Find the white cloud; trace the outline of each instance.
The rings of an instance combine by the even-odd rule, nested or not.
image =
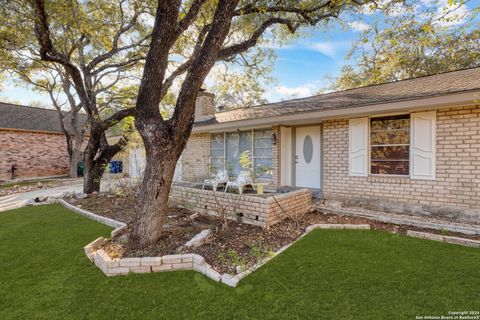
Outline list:
[[[351,44],[351,42],[347,41],[332,41],[330,42],[327,41],[323,42],[316,42],[308,44],[308,48],[321,53],[334,59],[339,58],[340,55],[343,59],[343,56],[344,52],[350,48]]]
[[[370,29],[370,26],[367,24],[363,22],[359,21],[352,21],[354,22],[350,22],[349,25],[352,30],[356,32],[362,32],[366,31]]]
[[[293,87],[280,86],[275,87],[275,92],[280,95],[283,96],[290,97],[288,98],[295,97],[304,97],[313,95],[312,89],[313,89],[311,86],[307,85],[303,86]]]
[[[452,26],[462,24],[464,23],[466,18],[471,14],[468,8],[465,4],[457,5],[459,4],[449,4],[448,0],[440,0],[437,5],[438,9],[434,17],[435,25],[439,26],[444,27]]]

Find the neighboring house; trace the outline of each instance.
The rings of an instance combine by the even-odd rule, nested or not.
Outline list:
[[[12,167],[14,179],[19,179],[68,175],[69,160],[65,135],[61,129],[59,116],[56,110],[24,106],[6,103],[0,103],[0,180],[12,180]],[[79,121],[85,122],[87,116],[80,114]]]
[[[371,86],[223,112],[214,113],[213,94],[200,93],[196,111],[196,121],[190,138],[180,160],[182,180],[199,182],[219,169],[227,168],[232,179],[241,170],[240,157],[245,151],[250,154],[256,178],[267,183],[272,187],[305,187],[320,191],[326,199],[349,198],[386,199],[417,204],[458,206],[464,208],[479,208],[480,203],[480,67],[464,70]]]

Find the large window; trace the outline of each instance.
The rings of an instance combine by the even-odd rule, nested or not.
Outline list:
[[[226,169],[230,177],[236,177],[241,170],[252,170],[254,176],[257,181],[268,180],[272,180],[272,130],[251,130],[247,131],[241,131],[222,133],[215,133],[211,134],[211,158],[210,163],[212,174],[214,174],[219,170]]]
[[[410,122],[410,115],[402,115],[400,116],[393,116],[387,117],[371,118],[370,122],[371,174],[404,175],[409,175]]]

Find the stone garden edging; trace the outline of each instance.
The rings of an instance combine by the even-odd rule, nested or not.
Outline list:
[[[246,270],[236,275],[226,274],[228,273],[221,274],[217,271],[209,264],[205,260],[201,255],[189,253],[185,254],[167,255],[160,257],[153,257],[131,258],[112,259],[103,249],[97,249],[108,240],[102,236],[98,238],[84,247],[85,254],[89,260],[93,263],[107,276],[126,275],[130,273],[146,273],[161,272],[183,270],[193,270],[202,274],[217,282],[221,282],[231,287],[236,287],[240,280],[244,278],[258,269],[287,249],[302,238],[314,230],[319,229],[339,229],[370,230],[370,224],[315,224],[306,228],[304,233],[296,240],[284,246],[275,252],[270,256],[263,259]],[[111,233],[111,238],[128,226],[125,223],[97,215],[89,211],[77,207],[68,203],[62,199],[55,199],[49,203],[58,203],[67,208],[86,217],[106,225],[116,228]],[[407,236],[456,244],[472,247],[480,248],[480,241],[416,231],[408,230]]]
[[[193,270],[205,275],[216,282],[221,282],[232,287],[236,287],[239,281],[250,274],[281,253],[307,234],[316,229],[370,229],[370,225],[334,224],[316,224],[308,227],[300,237],[291,243],[281,248],[270,256],[261,260],[256,264],[244,271],[236,275],[226,274],[220,274],[209,264],[205,260],[201,255],[195,254],[187,254],[167,255],[160,257],[153,257],[131,258],[111,259],[103,249],[95,250],[104,243],[107,239],[101,237],[84,247],[87,256],[106,276],[124,275],[131,273],[145,273],[160,272],[182,270]]]
[[[431,233],[423,232],[408,230],[407,232],[407,236],[424,239],[436,241],[449,243],[453,244],[457,244],[470,247],[479,248],[480,248],[480,241],[476,240],[461,238],[457,237],[447,236],[436,234]]]

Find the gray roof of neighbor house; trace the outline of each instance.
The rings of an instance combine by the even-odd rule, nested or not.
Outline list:
[[[216,113],[215,118],[201,122],[196,122],[194,126],[199,127],[222,123],[261,118],[269,118],[277,116],[335,109],[343,109],[401,101],[440,96],[448,94],[480,90],[480,67],[473,68],[404,80],[388,83],[363,87],[302,98],[238,109]]]
[[[0,102],[0,129],[12,129],[34,131],[57,132],[62,133],[62,131],[58,114],[56,110],[34,107],[25,106]],[[78,114],[78,120],[82,125],[87,121],[87,116],[84,114]],[[67,130],[71,129],[67,124]]]

